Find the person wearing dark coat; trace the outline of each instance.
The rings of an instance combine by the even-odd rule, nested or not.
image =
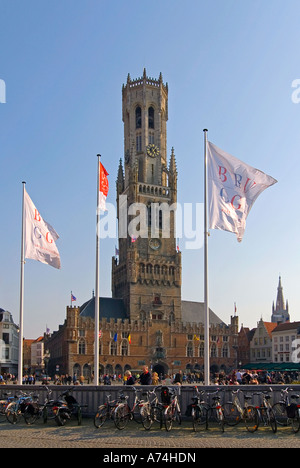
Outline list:
[[[139,380],[141,385],[150,385],[152,384],[152,380],[151,373],[149,371],[148,366],[144,366],[143,368],[143,372],[140,376]]]

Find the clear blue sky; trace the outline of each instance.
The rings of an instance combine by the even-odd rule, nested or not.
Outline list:
[[[115,203],[115,184],[119,160],[123,155],[123,134],[121,90],[129,72],[133,79],[141,76],[145,66],[148,76],[158,78],[160,71],[169,88],[168,154],[174,146],[179,175],[178,198],[179,203],[203,203],[203,128],[208,128],[208,139],[227,152],[273,176],[279,182],[259,196],[249,216],[243,241],[238,245],[235,234],[213,230],[209,239],[209,303],[214,312],[228,324],[236,302],[240,323],[253,328],[260,318],[270,322],[272,303],[276,298],[278,278],[281,273],[285,297],[289,301],[291,320],[299,320],[299,230],[300,114],[300,105],[292,102],[292,82],[300,77],[299,54],[299,0],[210,0],[103,1],[99,0],[0,0],[0,78],[6,82],[6,103],[0,103],[0,159],[1,175],[0,220],[0,307],[12,312],[15,323],[19,323],[19,304],[22,180],[27,181],[26,189],[42,215],[60,235],[57,245],[61,255],[61,271],[28,259],[25,266],[24,332],[26,338],[36,338],[45,331],[46,325],[53,331],[64,322],[71,289],[79,305],[90,298],[95,284],[96,154],[101,153],[102,161],[109,173],[110,189],[108,201]],[[182,298],[188,300],[203,301],[203,250],[185,250],[182,241],[183,263]],[[113,238],[101,242],[101,296],[111,296],[111,262],[116,242]]]

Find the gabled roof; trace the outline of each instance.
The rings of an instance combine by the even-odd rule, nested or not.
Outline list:
[[[265,326],[267,332],[270,338],[272,337],[272,332],[277,326],[277,324],[276,323],[268,322],[263,322]]]
[[[200,302],[186,301],[182,300],[182,322],[191,323],[204,323],[204,303]],[[211,325],[217,325],[221,324],[225,326],[225,323],[209,308],[209,320]]]
[[[272,331],[275,332],[280,332],[290,330],[298,330],[300,327],[300,323],[299,321],[297,322],[288,322],[282,323],[276,326],[276,328]]]
[[[100,319],[104,318],[108,319],[121,319],[123,320],[127,318],[126,311],[124,303],[122,299],[106,298],[100,297],[99,302],[99,311]],[[90,317],[94,319],[95,315],[95,297],[91,297],[93,298],[86,302],[80,307],[80,317]]]

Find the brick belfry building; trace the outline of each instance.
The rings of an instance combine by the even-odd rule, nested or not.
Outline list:
[[[157,79],[148,78],[144,69],[143,77],[132,81],[129,75],[122,90],[122,114],[124,125],[124,161],[120,160],[116,184],[119,235],[118,255],[112,258],[112,298],[100,298],[100,374],[124,374],[125,370],[140,371],[144,363],[159,374],[171,374],[177,371],[201,373],[203,369],[204,353],[204,303],[184,301],[181,296],[181,254],[176,244],[174,205],[177,201],[177,168],[173,148],[168,161],[167,148],[168,93],[168,85],[163,83],[162,75]],[[59,369],[60,373],[76,374],[90,377],[93,372],[94,354],[94,324],[95,296],[79,307],[67,307],[67,315],[64,325],[48,339],[48,346],[50,353],[49,372]],[[212,371],[227,370],[236,366],[237,352],[238,316],[232,316],[228,326],[210,310],[210,362]],[[153,207],[170,207],[166,232],[164,212]],[[131,234],[130,226],[140,230],[138,236]]]

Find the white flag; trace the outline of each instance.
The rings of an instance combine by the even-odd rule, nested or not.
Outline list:
[[[24,193],[24,210],[25,228],[24,232],[25,252],[25,258],[28,258],[36,260],[54,267],[58,269],[61,267],[60,260],[60,256],[57,248],[55,242],[59,237],[55,230],[44,220],[40,214],[25,190]]]
[[[210,228],[224,230],[235,233],[239,242],[242,240],[246,224],[246,219],[253,204],[262,191],[278,181],[259,170],[252,167],[232,156],[208,142],[207,147],[208,189],[208,207],[210,222]]]

